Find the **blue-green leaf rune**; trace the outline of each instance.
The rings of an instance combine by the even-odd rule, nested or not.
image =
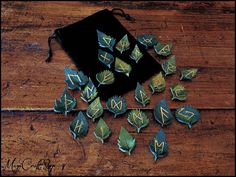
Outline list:
[[[89,79],[89,80],[87,84],[83,90],[82,89],[81,95],[82,96],[80,96],[82,100],[86,102],[90,102],[94,99],[95,99],[98,93],[96,88],[94,84],[90,78]]]
[[[165,44],[167,45],[161,44],[160,42],[158,43],[154,46],[154,48],[155,52],[159,55],[161,56],[165,56],[165,57],[170,55],[171,54],[171,50],[173,46],[172,44]]]
[[[108,85],[114,83],[115,80],[114,75],[111,71],[107,70],[103,70],[105,71],[102,71],[96,74],[96,78],[99,83],[98,87],[101,85]]]
[[[185,86],[183,86],[180,84],[175,84],[170,87],[170,88],[172,100],[174,100],[185,101],[187,98],[187,92],[184,87]]]
[[[128,119],[127,119],[129,123],[135,127],[136,127],[137,132],[139,133],[141,129],[145,127],[149,124],[149,120],[146,114],[142,111],[135,109],[133,110],[131,110],[128,115]]]
[[[186,105],[184,106],[179,107],[176,111],[176,120],[181,123],[188,125],[189,128],[191,128],[193,124],[197,122],[200,118],[200,112],[196,109],[191,106]]]
[[[117,116],[122,114],[126,112],[127,108],[126,100],[123,97],[119,96],[114,96],[110,98],[109,98],[107,102],[106,101],[106,105],[108,109],[108,110],[114,114],[114,117],[118,117]]]
[[[155,37],[155,36],[148,34],[143,34],[145,35],[141,35],[137,37],[138,41],[143,45],[147,48],[146,49],[150,47],[152,47],[157,44],[158,41]]]
[[[86,113],[88,117],[92,119],[93,122],[95,122],[95,120],[99,118],[103,113],[103,108],[101,104],[100,99],[98,96],[88,107]]]
[[[176,71],[176,59],[175,55],[172,55],[169,59],[165,61],[161,64],[162,68],[165,73],[165,76],[172,74],[174,74]]]
[[[129,75],[132,69],[132,67],[128,64],[117,57],[116,56],[115,63],[115,71],[118,72],[123,73],[127,76],[129,77]]]
[[[162,99],[154,108],[154,116],[156,121],[161,124],[162,127],[166,125],[170,124],[173,118],[173,116],[169,108],[165,99]]]
[[[153,140],[150,141],[149,148],[151,152],[154,157],[154,159],[155,161],[166,156],[167,156],[168,152],[168,145],[166,139],[165,134],[163,130],[164,129],[160,129],[160,131],[156,133],[156,134]]]
[[[137,84],[135,91],[135,98],[137,102],[141,104],[145,107],[150,101],[150,98],[147,94],[143,87],[138,83]]]
[[[130,42],[129,42],[127,34],[125,35],[124,35],[120,41],[116,44],[116,48],[122,55],[122,53],[130,48]]]
[[[191,69],[183,69],[179,72],[181,72],[181,76],[180,80],[191,80],[195,77],[196,77],[198,69],[197,68],[193,68]]]
[[[60,100],[57,100],[56,98],[54,105],[54,111],[60,113],[65,113],[63,114],[67,115],[67,113],[71,111],[76,106],[77,102],[75,98],[70,95],[67,91],[67,89],[64,89],[64,90],[60,98]]]
[[[87,135],[89,126],[88,123],[88,122],[82,111],[80,111],[73,121],[70,123],[69,130],[73,137],[73,139],[77,139],[78,137],[82,137]]]
[[[100,47],[104,48],[108,48],[109,50],[113,51],[113,46],[114,46],[116,41],[113,37],[109,36],[102,32],[98,30],[97,29],[98,42]]]
[[[65,81],[67,85],[68,88],[72,90],[76,90],[78,89],[80,90],[83,85],[87,84],[88,80],[88,77],[84,75],[84,73],[82,71],[78,72],[74,70],[67,67],[65,67],[64,70],[65,76],[66,74],[66,79]]]
[[[100,49],[98,49],[98,60],[104,64],[109,68],[111,68],[111,64],[114,62],[114,58],[113,55]]]
[[[134,60],[137,64],[138,62],[143,56],[143,55],[140,50],[137,44],[136,44],[132,52],[131,53],[130,58]]]
[[[166,83],[164,78],[162,74],[162,72],[159,73],[153,76],[151,80],[150,79],[149,87],[151,88],[152,92],[153,95],[155,92],[162,92],[164,91],[166,87]]]
[[[130,155],[131,155],[131,152],[134,148],[136,144],[136,140],[135,139],[125,128],[121,127],[118,141],[118,146],[120,151],[127,153]]]
[[[103,119],[104,118],[100,118],[95,128],[94,134],[97,139],[103,143],[104,143],[104,140],[108,138],[110,136],[111,132],[110,128],[109,128]]]

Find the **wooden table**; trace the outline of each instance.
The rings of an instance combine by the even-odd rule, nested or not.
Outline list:
[[[140,175],[235,175],[235,104],[234,100],[235,62],[234,44],[235,34],[234,20],[235,6],[234,2],[111,2],[2,2],[1,11],[2,18],[1,39],[2,44],[1,51],[1,131],[1,175]],[[127,114],[115,120],[109,112],[105,111],[104,118],[113,133],[108,142],[103,145],[94,138],[93,131],[96,124],[89,123],[90,128],[87,137],[75,142],[68,131],[68,125],[77,112],[70,113],[67,117],[53,112],[54,100],[59,97],[65,86],[63,70],[64,66],[75,68],[68,56],[56,42],[52,42],[54,56],[50,65],[44,62],[47,55],[47,37],[57,28],[74,22],[105,8],[111,9],[119,6],[136,19],[136,23],[130,23],[123,18],[117,17],[126,28],[136,37],[140,34],[149,33],[153,34],[164,43],[172,42],[174,46],[173,53],[177,56],[177,68],[192,67],[200,68],[197,77],[191,82],[181,82],[188,91],[188,100],[184,103],[171,101],[169,88],[172,83],[179,82],[179,73],[166,78],[167,88],[165,92],[151,97],[151,103],[144,110],[150,118],[150,125],[138,135],[127,121]],[[161,98],[166,98],[173,113],[176,108],[185,104],[190,104],[199,109],[201,113],[201,120],[190,129],[174,120],[172,124],[164,128],[169,145],[169,155],[155,163],[147,145],[161,126],[153,120],[153,107]],[[137,139],[137,144],[131,156],[124,154],[117,149],[117,138],[122,125]],[[133,90],[124,96],[128,101],[128,109],[141,108],[134,100]],[[87,104],[79,99],[79,92],[73,94],[78,100],[77,110],[86,110]],[[146,81],[145,88],[151,94]],[[155,57],[153,50],[149,52]]]

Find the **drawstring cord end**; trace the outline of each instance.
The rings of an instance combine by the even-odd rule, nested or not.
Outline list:
[[[51,61],[51,58],[53,54],[52,55],[51,41],[51,40],[56,38],[56,34],[54,32],[53,35],[49,36],[48,41],[48,56],[46,60],[44,61],[47,63]]]

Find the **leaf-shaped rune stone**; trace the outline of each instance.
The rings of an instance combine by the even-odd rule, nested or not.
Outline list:
[[[167,156],[168,152],[168,145],[166,139],[165,134],[163,130],[164,129],[160,129],[160,131],[156,133],[156,134],[153,140],[150,141],[149,148],[154,157],[154,159],[155,161],[166,156]]]
[[[143,34],[145,35],[141,35],[137,37],[138,41],[147,48],[151,47],[157,44],[158,41],[155,37],[155,36],[148,34]]]
[[[113,113],[114,113],[114,117],[115,117],[126,112],[127,108],[126,100],[123,97],[119,96],[114,96],[110,98],[109,98],[107,102],[106,101],[106,105],[109,111]]]
[[[69,130],[71,133],[74,139],[77,139],[78,137],[82,137],[86,135],[87,135],[89,126],[88,123],[88,122],[82,111],[80,111],[73,121],[70,123]]]
[[[88,107],[86,113],[88,117],[92,119],[92,120],[94,123],[95,119],[99,118],[103,113],[103,108],[101,104],[100,99],[98,96]]]
[[[70,112],[74,107],[75,109],[76,103],[77,103],[75,98],[70,95],[67,91],[67,89],[64,89],[64,90],[60,98],[60,100],[55,100],[54,106],[54,110],[55,112],[64,113],[66,116],[68,112]]]
[[[171,123],[173,116],[169,108],[165,99],[162,99],[154,108],[154,116],[156,121],[162,125],[162,127],[165,125],[167,125]]]
[[[98,42],[100,47],[104,48],[108,48],[109,50],[113,51],[113,47],[116,41],[113,37],[109,36],[102,32],[98,30],[97,29]]]
[[[180,84],[175,84],[170,87],[170,88],[172,100],[174,100],[185,101],[187,98],[187,92],[184,87]]]
[[[165,61],[161,64],[162,68],[164,71],[166,76],[172,74],[176,72],[176,59],[175,55],[172,55],[169,59]]]
[[[135,109],[136,110],[131,110],[128,115],[128,119],[127,119],[129,123],[135,127],[136,127],[137,132],[139,133],[142,128],[146,127],[149,123],[149,119],[148,119],[146,114],[142,111]]]
[[[82,71],[78,72],[74,70],[67,67],[65,67],[64,70],[65,76],[66,74],[66,79],[65,81],[67,85],[68,88],[72,90],[81,89],[81,86],[85,85],[88,81],[88,77],[84,75],[84,73]]]
[[[133,139],[133,137],[125,128],[121,127],[118,141],[118,146],[120,151],[127,153],[130,155],[131,155],[131,152],[134,148],[136,144],[136,141],[134,137]]]
[[[110,136],[111,132],[111,130],[110,129],[102,118],[100,118],[95,128],[94,134],[97,139],[103,143],[104,143],[104,140],[108,138]]]
[[[136,44],[133,50],[130,55],[131,60],[132,58],[137,64],[138,62],[143,56],[143,55],[140,50],[137,44]]]
[[[191,128],[193,124],[197,122],[200,118],[200,112],[196,109],[191,106],[186,105],[184,106],[179,107],[176,111],[176,118],[178,122],[185,124],[187,124],[189,128]]]
[[[190,69],[182,69],[181,72],[180,70],[181,74],[180,80],[191,80],[195,77],[196,77],[198,69],[194,68]]]
[[[102,71],[96,74],[96,78],[99,83],[98,87],[101,85],[108,85],[114,83],[115,77],[114,79],[114,75],[111,71],[107,70],[103,70],[105,71]]]
[[[89,77],[89,80],[87,84],[83,90],[82,89],[81,96],[80,95],[81,99],[85,101],[86,102],[91,102],[95,97],[96,99],[97,93],[98,95],[97,90],[91,79]]]
[[[135,97],[136,101],[143,105],[144,107],[150,102],[150,98],[147,94],[143,87],[138,83],[137,84],[135,91]]]
[[[122,55],[122,53],[130,48],[130,42],[129,42],[127,34],[126,35],[122,37],[122,39],[116,44],[116,48]]]
[[[115,63],[115,71],[118,72],[123,73],[127,76],[129,77],[129,75],[132,69],[131,66],[117,57],[116,56]]]
[[[161,72],[158,74],[154,75],[150,81],[149,85],[152,91],[152,95],[153,94],[156,92],[162,92],[164,91],[166,87],[166,83],[164,78],[162,74],[162,72]]]
[[[158,44],[154,46],[154,49],[157,54],[163,56],[169,56],[171,54],[172,44],[165,44],[167,45],[162,44],[159,42],[160,43],[156,43]]]
[[[113,55],[100,49],[98,49],[98,60],[104,64],[109,68],[111,68],[111,64],[114,62],[114,58]]]

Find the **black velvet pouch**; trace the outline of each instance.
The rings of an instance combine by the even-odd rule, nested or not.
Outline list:
[[[96,75],[97,73],[108,69],[114,73],[115,78],[115,82],[110,85],[101,85],[97,88],[99,97],[104,100],[114,95],[122,95],[136,87],[137,82],[142,83],[153,75],[161,71],[161,65],[149,54],[147,52],[144,46],[139,43],[114,16],[114,11],[109,11],[107,8],[94,14],[82,20],[64,27],[56,29],[53,36],[49,37],[49,58],[45,61],[50,61],[52,54],[50,46],[50,42],[52,38],[56,38],[62,47],[68,54],[75,64],[79,71],[82,70],[84,74],[91,78],[95,85],[97,86]],[[121,59],[127,63],[131,65],[132,69],[128,78],[124,73],[119,73],[114,70],[114,61],[112,64],[110,69],[105,65],[98,60],[98,49],[100,48],[98,44],[97,32],[96,29],[116,39],[116,44],[127,33],[130,44],[130,49],[122,53],[122,54],[114,48],[113,52],[109,51],[113,56]],[[135,44],[138,44],[139,50],[143,53],[143,57],[137,63],[129,57],[129,56],[134,48]],[[133,19],[127,14],[123,12],[123,16],[129,20]]]

